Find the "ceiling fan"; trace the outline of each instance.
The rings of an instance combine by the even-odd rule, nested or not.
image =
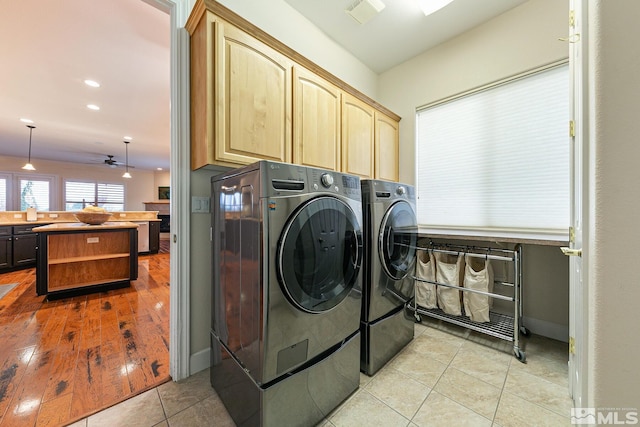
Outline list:
[[[113,155],[107,155],[107,159],[104,159],[104,164],[112,168],[115,168],[121,166],[125,166],[125,163],[115,160]],[[134,168],[134,166],[128,165],[129,168]]]

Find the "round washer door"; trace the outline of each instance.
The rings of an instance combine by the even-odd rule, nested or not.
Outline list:
[[[381,263],[386,274],[393,279],[397,280],[401,280],[409,273],[415,262],[415,256],[417,241],[417,220],[413,210],[407,202],[401,201],[392,205],[385,214],[381,223],[379,234],[379,254]]]
[[[286,223],[278,244],[277,259],[278,280],[284,293],[294,305],[305,312],[318,313],[329,310],[339,304],[349,293],[356,283],[361,264],[362,254],[362,237],[358,219],[352,209],[339,199],[332,197],[319,197],[310,200],[299,207]]]

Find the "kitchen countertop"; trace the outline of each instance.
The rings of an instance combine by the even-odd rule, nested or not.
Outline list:
[[[71,223],[59,223],[41,226],[33,229],[36,232],[51,232],[74,231],[82,230],[83,231],[89,231],[109,229],[123,229],[136,228],[139,226],[132,222],[126,222],[122,221],[110,222],[111,221],[98,225],[92,225],[79,222]]]
[[[74,211],[55,211],[37,212],[37,221],[26,221],[26,211],[8,211],[6,212],[0,212],[0,226],[25,225],[40,225],[62,223],[74,223],[83,224],[74,217]],[[123,212],[113,212],[109,222],[116,222],[147,221],[151,222],[156,221],[160,222],[162,220],[157,217],[158,211],[125,211]]]

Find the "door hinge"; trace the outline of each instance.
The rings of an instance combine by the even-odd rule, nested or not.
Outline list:
[[[573,337],[569,337],[569,352],[570,354],[575,355],[575,338]]]
[[[569,123],[569,132],[571,138],[575,137],[575,122],[574,120],[570,120]]]
[[[575,28],[575,14],[574,10],[570,10],[569,15],[569,24],[570,28]]]
[[[575,228],[572,226],[570,226],[569,229],[569,239],[570,243],[575,243]]]

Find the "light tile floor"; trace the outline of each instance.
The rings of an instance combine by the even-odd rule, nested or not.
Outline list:
[[[570,426],[571,401],[568,395],[567,344],[535,335],[521,339],[521,346],[527,353],[527,363],[523,364],[511,355],[514,344],[431,319],[425,319],[422,324],[415,324],[415,339],[372,378],[361,374],[361,387],[321,423],[321,427],[388,426],[424,427],[429,426]],[[169,382],[73,424],[73,427],[113,426],[142,427],[235,426],[209,382],[209,371],[205,370],[179,383]]]

